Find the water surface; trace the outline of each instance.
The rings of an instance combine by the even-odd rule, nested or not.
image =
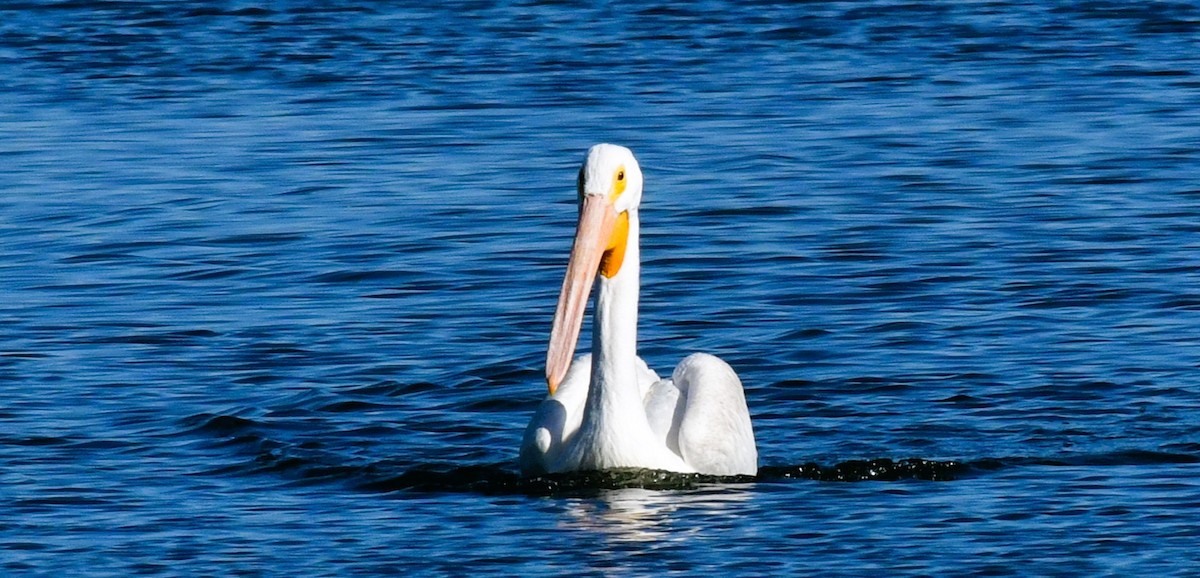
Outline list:
[[[0,566],[11,575],[362,575],[395,573],[549,575],[893,573],[973,575],[1191,575],[1197,561],[1200,454],[1200,9],[1194,3],[1010,2],[671,3],[647,7],[541,2],[412,7],[364,2],[29,2],[0,6],[0,501]],[[518,481],[514,470],[519,435],[540,397],[547,332],[574,224],[575,167],[593,142],[631,146],[645,171],[641,353],[662,374],[692,350],[722,355],[743,377],[764,469],[758,479],[673,481],[670,485]]]

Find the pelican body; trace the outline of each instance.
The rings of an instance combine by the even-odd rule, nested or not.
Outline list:
[[[540,405],[524,433],[518,462],[524,475],[624,468],[638,468],[717,475],[754,475],[757,471],[757,450],[741,381],[727,363],[709,354],[694,354],[681,361],[669,379],[661,379],[637,354],[637,325],[640,282],[639,217],[643,180],[638,162],[628,148],[601,143],[590,148],[578,176],[579,221],[553,323],[547,355],[546,373],[549,395]],[[595,284],[592,352],[573,359],[587,300]]]

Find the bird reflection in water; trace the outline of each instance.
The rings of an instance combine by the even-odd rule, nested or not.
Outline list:
[[[568,503],[570,517],[563,522],[568,528],[588,531],[604,536],[610,543],[669,542],[682,540],[716,524],[711,523],[683,526],[673,525],[678,513],[686,513],[692,520],[697,515],[721,518],[739,516],[742,504],[750,499],[751,484],[727,484],[705,489],[678,492],[636,488],[605,489],[595,497],[572,500]]]

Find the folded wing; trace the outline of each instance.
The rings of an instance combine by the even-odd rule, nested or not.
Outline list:
[[[659,381],[651,386],[645,397],[647,417],[655,434],[687,463],[701,473],[716,475],[754,475],[757,471],[757,452],[749,413],[740,379],[728,364],[713,355],[698,353],[685,358],[676,368],[671,380]]]

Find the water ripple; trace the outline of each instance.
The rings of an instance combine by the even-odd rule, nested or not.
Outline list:
[[[622,9],[543,2],[425,6],[294,0],[259,6],[197,2],[23,0],[0,5],[0,206],[0,486],[15,512],[0,527],[0,568],[11,574],[618,574],[792,574],[830,567],[848,574],[1061,574],[1063,558],[1075,573],[1188,575],[1197,540],[1200,323],[1197,185],[1200,9],[1190,2],[784,3],[671,3]],[[640,472],[521,481],[512,465],[523,426],[544,392],[540,367],[575,215],[574,171],[584,148],[600,140],[631,145],[645,169],[641,354],[662,374],[693,350],[717,352],[737,369],[746,386],[764,468],[755,480],[715,480]]]

